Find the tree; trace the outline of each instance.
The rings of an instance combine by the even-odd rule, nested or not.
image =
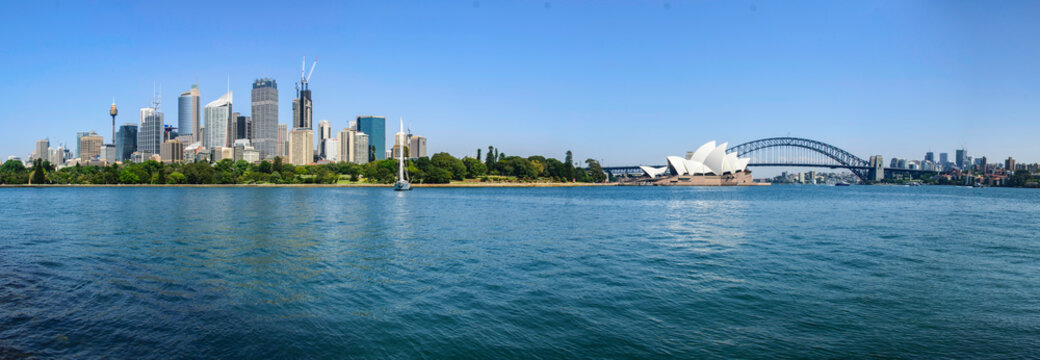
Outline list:
[[[282,167],[283,163],[281,157],[276,156],[273,161],[272,171],[282,171]]]
[[[587,171],[590,181],[598,183],[605,181],[607,177],[598,161],[590,158],[585,161],[588,166],[588,171]]]
[[[136,173],[128,169],[124,169],[120,174],[119,179],[120,184],[136,184],[140,182],[140,180]]]
[[[46,184],[47,182],[46,169],[45,171],[44,161],[40,159],[33,160],[33,168],[32,172],[30,176],[30,184]]]
[[[565,177],[566,181],[570,182],[575,180],[575,172],[573,158],[572,153],[569,149],[566,153],[564,164],[564,171],[563,176]]]
[[[460,160],[445,152],[441,152],[433,155],[431,159],[432,164],[436,167],[445,169],[451,173],[451,177],[456,180],[463,180],[468,173],[465,164]]]
[[[494,166],[497,159],[494,155],[494,146],[489,146],[485,161],[485,165],[488,173],[492,173],[495,169]]]
[[[477,178],[486,175],[487,169],[485,165],[476,158],[467,157],[462,160],[467,170],[467,178]]]
[[[175,171],[170,174],[170,175],[167,179],[167,183],[170,184],[182,184],[186,183],[186,176],[179,172]]]
[[[269,161],[263,160],[259,165],[257,169],[258,171],[262,173],[269,174],[271,173],[272,169],[271,163],[267,162]]]

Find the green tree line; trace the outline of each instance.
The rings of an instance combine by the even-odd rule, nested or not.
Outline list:
[[[0,167],[0,184],[305,184],[333,184],[343,182],[390,183],[396,180],[398,161],[393,159],[378,160],[365,164],[356,164],[344,162],[316,165],[294,166],[277,157],[270,161],[263,161],[256,164],[241,160],[236,162],[228,159],[215,163],[204,162],[186,163],[163,163],[152,160],[141,163],[114,164],[107,166],[84,166],[79,164],[58,169],[47,161],[38,159],[27,168],[21,161],[9,160]],[[410,182],[439,184],[468,179],[478,179],[484,181],[513,181],[602,182],[608,180],[599,163],[592,159],[586,159],[584,168],[574,166],[571,151],[567,152],[565,161],[539,156],[522,157],[505,155],[489,145],[485,161],[479,161],[480,149],[476,158],[472,157],[457,158],[444,152],[406,161]]]

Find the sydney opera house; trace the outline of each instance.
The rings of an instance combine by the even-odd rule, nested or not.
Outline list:
[[[667,166],[658,168],[647,166],[640,166],[646,177],[644,183],[652,185],[680,185],[721,186],[754,185],[750,172],[746,168],[751,159],[738,157],[736,153],[726,153],[727,142],[717,146],[715,141],[711,141],[699,147],[696,151],[687,153],[685,158],[677,156],[667,156]]]

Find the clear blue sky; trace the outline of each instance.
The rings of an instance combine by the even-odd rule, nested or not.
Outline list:
[[[150,103],[153,82],[161,83],[167,123],[176,123],[176,96],[198,79],[204,104],[224,94],[229,75],[237,109],[247,115],[251,82],[258,77],[276,77],[280,91],[280,123],[291,123],[291,102],[302,56],[320,58],[311,82],[315,120],[329,119],[338,131],[357,115],[386,115],[393,130],[402,115],[414,133],[428,137],[430,151],[463,156],[493,144],[509,155],[543,154],[560,158],[570,148],[578,159],[597,158],[609,165],[662,163],[665,155],[680,155],[711,139],[736,143],[765,137],[790,135],[824,140],[865,158],[873,154],[920,159],[925,151],[951,152],[964,145],[972,155],[1040,162],[1040,2],[1034,1],[775,1],[464,1],[283,2],[103,1],[5,1],[0,6],[0,155],[29,155],[37,138],[73,144],[76,131],[94,130],[110,141],[109,103],[114,95],[121,112],[117,122],[138,122],[138,109]]]

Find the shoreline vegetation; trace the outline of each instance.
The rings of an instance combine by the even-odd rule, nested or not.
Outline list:
[[[162,186],[172,185],[273,186],[298,185],[355,187],[372,186],[390,186],[396,179],[399,163],[394,159],[373,160],[365,164],[343,162],[305,165],[294,165],[286,163],[278,156],[269,161],[265,160],[257,163],[240,160],[225,159],[212,164],[207,161],[188,163],[162,162],[151,160],[140,163],[128,163],[104,165],[83,165],[79,163],[58,168],[44,159],[37,159],[28,167],[18,160],[7,160],[0,168],[0,185],[16,186],[23,185],[73,186],[86,185],[103,186],[152,185]],[[608,179],[598,161],[591,159],[585,161],[586,167],[577,167],[571,152],[567,151],[564,161],[542,156],[507,156],[490,145],[484,161],[478,160],[483,150],[477,148],[477,157],[466,156],[460,159],[444,152],[408,160],[405,164],[409,179],[414,186],[467,187],[534,187],[603,185]]]

